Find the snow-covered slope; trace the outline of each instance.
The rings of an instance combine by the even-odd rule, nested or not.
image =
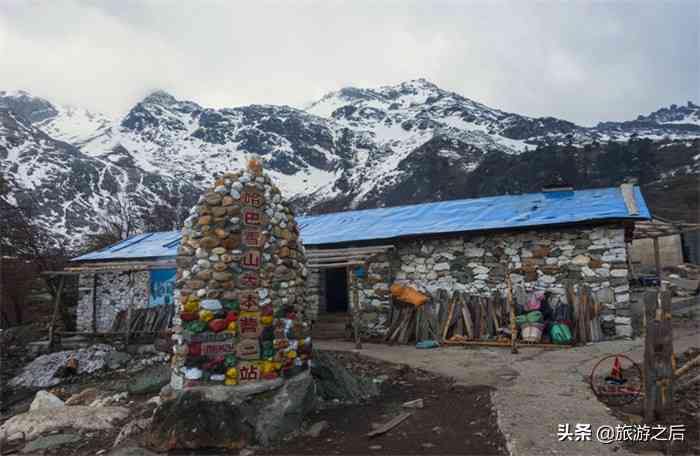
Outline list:
[[[534,118],[498,110],[440,88],[423,79],[373,89],[347,88],[328,94],[303,110],[286,106],[254,105],[213,110],[158,90],[138,103],[119,120],[74,107],[59,106],[25,92],[0,92],[0,114],[3,128],[0,132],[0,166],[25,194],[45,199],[41,212],[48,226],[71,235],[96,228],[87,214],[106,210],[119,192],[128,193],[144,210],[161,198],[181,201],[183,193],[195,195],[210,183],[212,175],[243,166],[247,155],[259,154],[277,185],[303,209],[321,210],[362,207],[449,198],[465,194],[454,186],[503,157],[527,155],[537,147],[573,144],[580,151],[584,145],[604,141],[625,141],[635,137],[686,139],[700,138],[700,110],[697,105],[671,106],[628,122],[606,122],[589,129],[554,117]],[[64,181],[74,186],[64,190]],[[49,189],[60,188],[54,195]]]

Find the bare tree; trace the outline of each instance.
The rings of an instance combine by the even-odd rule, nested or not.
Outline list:
[[[143,232],[144,225],[140,211],[125,194],[119,193],[116,199],[110,201],[107,205],[106,210],[98,219],[99,230],[95,234],[88,235],[87,240],[84,246],[84,250],[89,251],[99,250]]]

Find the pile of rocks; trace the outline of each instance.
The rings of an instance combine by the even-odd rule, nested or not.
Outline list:
[[[175,298],[179,311],[174,320],[175,332],[173,387],[178,389],[203,383],[235,384],[294,375],[307,367],[311,351],[310,326],[307,320],[304,295],[306,278],[305,255],[292,210],[255,160],[251,162],[247,170],[225,174],[203,195],[192,209],[183,229],[181,245],[178,252]]]

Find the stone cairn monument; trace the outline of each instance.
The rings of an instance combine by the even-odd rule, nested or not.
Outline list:
[[[263,172],[259,160],[251,159],[246,170],[224,174],[197,202],[184,225],[177,261],[175,300],[178,311],[174,319],[174,350],[171,387],[176,390],[213,385],[236,385],[279,378],[288,379],[309,368],[311,350],[310,325],[305,316],[304,296],[306,275],[305,255],[292,209],[285,203],[279,190]]]

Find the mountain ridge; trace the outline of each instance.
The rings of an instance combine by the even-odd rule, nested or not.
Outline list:
[[[618,149],[607,144],[625,144],[650,138],[654,150],[629,145],[633,159],[651,163],[658,175],[646,176],[649,181],[697,174],[700,109],[696,104],[673,105],[625,122],[600,122],[594,127],[583,127],[556,117],[535,118],[499,110],[441,88],[423,78],[391,86],[366,89],[350,87],[331,92],[302,109],[276,105],[250,105],[213,110],[158,89],[140,100],[123,117],[115,118],[73,107],[64,107],[22,91],[0,93],[0,148],[0,164],[20,194],[54,186],[81,165],[91,184],[78,186],[75,194],[40,192],[47,202],[41,206],[42,222],[64,236],[85,234],[100,228],[64,208],[74,205],[97,214],[108,212],[117,195],[131,194],[143,212],[163,200],[186,205],[185,196],[203,191],[214,175],[244,165],[247,155],[258,154],[274,180],[304,213],[370,207],[478,195],[464,186],[477,185],[482,195],[505,188],[496,174],[486,181],[477,176],[496,162],[503,166],[523,166],[523,160],[540,160],[537,150],[586,156],[581,165],[607,176],[603,182],[614,184],[624,176],[609,176],[595,166],[595,156],[614,157],[615,167],[628,170]],[[660,159],[665,143],[667,152],[683,157],[683,166]],[[547,174],[562,174],[567,160],[555,160]],[[37,170],[30,176],[26,168],[30,161]],[[521,179],[511,178],[514,189]],[[59,170],[61,158],[68,164]],[[529,170],[541,176],[543,170]]]

